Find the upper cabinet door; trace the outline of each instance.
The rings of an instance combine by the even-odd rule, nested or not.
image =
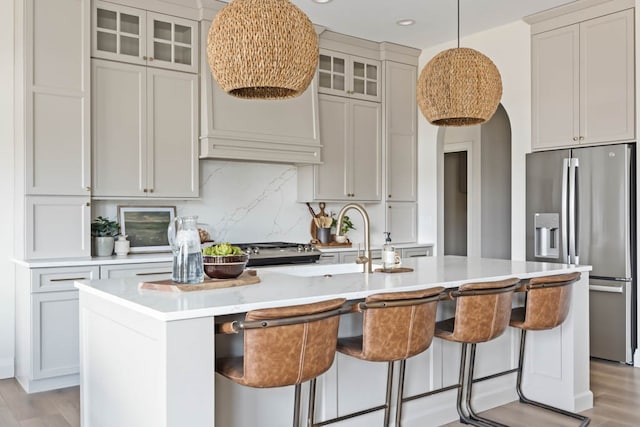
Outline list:
[[[146,195],[147,147],[146,123],[147,101],[146,68],[142,66],[94,59],[92,63],[93,75],[93,101],[92,105],[93,125],[93,136],[92,140],[94,196],[100,197],[119,196],[129,197]]]
[[[352,97],[367,100],[372,100],[381,101],[380,91],[381,71],[380,62],[373,60],[355,57],[351,57],[350,64],[351,66],[350,93]]]
[[[319,56],[319,63],[318,67],[319,79],[319,92],[324,93],[345,96],[349,90],[348,83],[347,66],[348,56],[343,54],[330,52],[321,52]]]
[[[351,113],[350,139],[351,143],[350,162],[351,195],[351,199],[362,201],[379,201],[381,197],[381,105],[377,103],[357,100],[352,100]]]
[[[93,18],[92,57],[123,61],[138,64],[145,65],[147,59],[145,39],[146,35],[146,13],[142,10],[95,0],[93,10]]]
[[[634,10],[631,9],[583,22],[580,27],[580,82],[581,90],[580,107],[580,143],[597,143],[633,140],[635,133],[635,116],[634,103],[635,97],[634,74]]]
[[[47,195],[90,196],[90,69],[88,44],[89,28],[86,24],[90,15],[88,2],[72,0],[27,2],[31,12],[24,17],[27,31],[25,44],[24,93],[25,193],[31,195]]]
[[[147,53],[148,66],[197,73],[198,61],[198,46],[197,41],[198,31],[196,22],[171,16],[147,12]]]
[[[199,193],[197,114],[198,102],[198,75],[148,68],[147,73],[147,133],[148,137],[147,152],[147,189],[150,197],[197,197]]]
[[[579,104],[579,25],[573,25],[532,36],[532,99],[533,103],[532,114],[532,142],[534,148],[541,149],[569,145],[578,143],[579,129],[579,116],[578,112]]]

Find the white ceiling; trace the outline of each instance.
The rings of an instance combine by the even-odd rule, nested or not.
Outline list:
[[[325,26],[329,30],[375,41],[389,41],[422,49],[455,39],[457,34],[457,0],[334,0],[325,4],[318,4],[310,0],[291,0],[305,12],[315,24]],[[566,0],[460,0],[461,32],[462,37],[494,27],[517,21],[528,15],[574,1]],[[416,22],[414,26],[402,27],[395,24],[399,19],[412,19]]]

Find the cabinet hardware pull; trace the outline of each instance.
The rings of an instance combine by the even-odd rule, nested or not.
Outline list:
[[[392,195],[390,194],[389,193],[388,198],[392,198]]]
[[[581,140],[584,140],[584,138],[585,137],[581,136],[580,135],[579,140],[583,141]]]
[[[155,59],[153,57],[149,57],[149,61],[153,61]]]
[[[147,276],[151,275],[166,274],[171,274],[170,270],[165,272],[152,272],[140,273],[136,273],[136,276]]]
[[[152,188],[148,190],[150,191],[148,192],[153,193],[154,191],[154,189]]]
[[[578,137],[573,137],[573,141],[577,141],[578,139]]]
[[[83,189],[86,191],[91,191],[91,187],[88,186]]]
[[[65,278],[51,279],[48,281],[53,282],[61,282],[70,281],[81,280],[85,280],[88,278],[86,277],[73,277],[71,278]]]
[[[147,60],[147,56],[143,56],[142,58],[143,60]]]
[[[144,190],[143,188],[143,192],[147,193],[148,191],[149,190],[145,188]]]
[[[86,202],[86,204],[84,204],[88,207],[92,205],[91,204],[90,202]]]
[[[389,205],[388,208],[389,209],[391,209],[393,207]]]

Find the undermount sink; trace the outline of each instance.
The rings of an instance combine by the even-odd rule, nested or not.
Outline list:
[[[302,277],[328,276],[355,273],[362,273],[363,266],[361,264],[349,263],[344,264],[332,264],[310,265],[296,265],[270,268],[269,270],[289,275]],[[373,270],[374,269],[383,267],[380,265],[372,265]]]

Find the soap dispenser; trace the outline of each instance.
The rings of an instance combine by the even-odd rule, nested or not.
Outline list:
[[[394,246],[391,243],[390,232],[384,232],[385,236],[385,242],[382,248],[382,260],[384,269],[390,269],[395,267],[396,263],[396,254]]]

